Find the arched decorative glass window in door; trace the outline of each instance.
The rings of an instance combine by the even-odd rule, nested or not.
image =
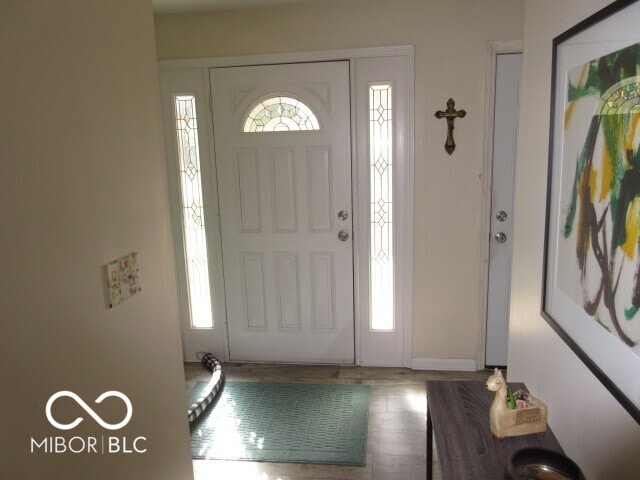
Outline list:
[[[285,96],[272,96],[261,101],[252,108],[246,118],[243,124],[243,132],[247,133],[262,132],[307,131],[320,130],[320,125],[318,119],[309,106],[297,99]]]

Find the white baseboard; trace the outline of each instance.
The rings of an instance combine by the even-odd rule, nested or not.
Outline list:
[[[433,370],[456,371],[476,371],[476,359],[449,359],[427,358],[414,358],[412,361],[412,369],[417,370]]]

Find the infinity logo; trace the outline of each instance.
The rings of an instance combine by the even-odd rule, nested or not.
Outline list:
[[[55,427],[61,430],[69,430],[74,428],[84,420],[82,417],[78,417],[72,422],[66,425],[58,422],[52,417],[51,409],[54,402],[61,397],[69,397],[76,401],[99,425],[108,430],[117,430],[127,425],[131,418],[132,414],[132,405],[128,397],[122,393],[117,391],[107,391],[100,395],[94,402],[100,404],[105,399],[111,397],[117,397],[124,401],[127,408],[127,412],[124,419],[120,422],[116,424],[110,424],[106,422],[74,392],[68,391],[60,391],[50,397],[46,405],[46,415],[49,422]]]

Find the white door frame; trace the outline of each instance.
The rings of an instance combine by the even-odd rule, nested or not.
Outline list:
[[[367,283],[368,268],[358,259],[367,257],[369,233],[359,226],[358,218],[369,215],[368,204],[365,210],[358,200],[358,192],[367,191],[366,179],[358,174],[358,163],[367,159],[367,152],[362,151],[360,139],[367,134],[363,126],[357,124],[358,113],[367,106],[357,104],[355,92],[363,86],[356,84],[355,64],[358,59],[382,57],[404,57],[406,124],[403,139],[405,146],[402,183],[397,190],[403,192],[401,207],[405,213],[403,225],[397,225],[396,239],[402,246],[402,258],[396,258],[396,275],[400,275],[402,288],[401,292],[403,336],[403,366],[411,368],[412,358],[413,259],[414,143],[414,46],[402,46],[291,53],[158,61],[160,73],[169,71],[202,69],[207,91],[211,92],[207,73],[210,68],[239,66],[348,60],[350,64],[352,124],[352,156],[354,236],[354,286],[355,332],[355,365],[362,365],[361,346],[363,341],[367,341],[364,329],[369,324],[368,309],[361,306],[369,304],[369,291],[363,291],[362,285]],[[222,248],[218,232],[209,244],[210,258],[221,258]],[[224,302],[224,292],[212,285],[212,302]],[[228,342],[224,340],[224,354],[222,360],[229,360]],[[213,174],[215,177],[215,153],[212,153]],[[225,340],[228,335],[226,323],[223,328]],[[216,197],[214,211],[219,212]]]
[[[490,240],[489,236],[491,219],[491,204],[493,149],[494,120],[493,116],[495,100],[496,72],[497,57],[499,54],[522,53],[524,45],[522,40],[512,41],[493,41],[487,43],[486,65],[487,79],[485,85],[485,114],[484,125],[483,180],[484,201],[482,205],[481,218],[481,248],[483,263],[480,269],[479,287],[479,313],[478,320],[476,369],[481,370],[485,368],[485,358],[487,323],[489,263]]]

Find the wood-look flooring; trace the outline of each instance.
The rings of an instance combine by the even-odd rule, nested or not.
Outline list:
[[[419,371],[401,368],[384,368],[341,366],[276,365],[231,363],[222,365],[227,381],[264,381],[368,384],[372,385],[368,430],[366,466],[362,467],[241,461],[193,460],[195,480],[410,480],[426,478],[426,399],[425,381],[430,380],[487,380],[489,372],[453,372]],[[186,387],[188,392],[197,381],[210,379],[210,372],[200,364],[185,364]],[[435,479],[440,480],[437,460],[434,466]]]

